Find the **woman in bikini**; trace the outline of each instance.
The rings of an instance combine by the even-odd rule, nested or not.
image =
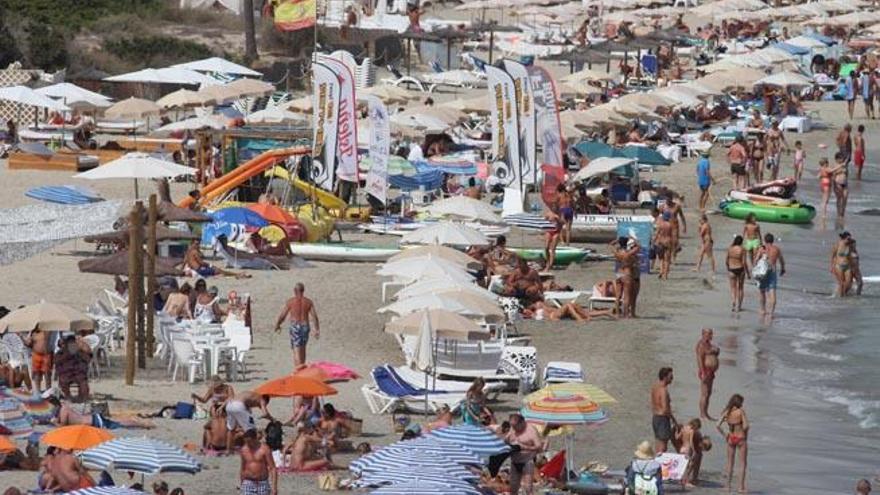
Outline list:
[[[755,138],[751,146],[751,151],[750,155],[752,164],[752,171],[754,180],[756,184],[763,182],[763,169],[765,162],[765,151],[764,134],[760,132]]]
[[[752,213],[749,213],[745,219],[745,223],[742,234],[744,241],[743,246],[749,255],[750,264],[754,264],[755,260],[755,256],[758,249],[762,244],[762,236],[760,227],[756,220],[756,216]]]
[[[839,239],[836,243],[831,252],[831,261],[830,270],[837,282],[837,297],[845,297],[851,289],[853,283],[852,258],[851,238],[848,232],[844,232],[839,235]]]
[[[699,248],[697,264],[693,271],[698,272],[701,270],[703,259],[708,258],[711,267],[711,271],[714,275],[716,268],[716,264],[713,251],[714,243],[711,227],[708,221],[707,215],[705,213],[701,215],[699,227],[699,232],[701,240],[701,244]]]
[[[733,472],[735,465],[735,457],[738,450],[739,452],[741,470],[739,484],[739,493],[746,493],[746,479],[748,447],[747,443],[749,424],[743,406],[744,398],[739,394],[734,394],[730,399],[716,426],[719,432],[727,439],[727,463],[726,467],[727,487],[732,487]],[[726,433],[724,428],[725,424],[727,428]]]
[[[744,284],[745,278],[750,276],[746,259],[746,251],[743,246],[743,237],[737,234],[727,251],[725,264],[728,272],[732,304],[731,311],[738,312],[742,310],[742,306],[744,294]]]
[[[778,180],[782,151],[783,153],[783,146],[786,152],[791,151],[785,139],[783,132],[779,128],[779,122],[773,121],[770,128],[767,132],[766,136],[767,154],[767,166],[771,174],[771,180]]]
[[[559,184],[557,188],[556,202],[557,204],[557,210],[562,218],[562,236],[563,242],[567,245],[570,243],[571,231],[574,214],[574,210],[572,206],[572,196],[564,184]]]
[[[828,159],[823,157],[819,162],[819,169],[818,174],[822,196],[823,216],[827,214],[827,207],[830,197],[831,192],[832,176],[831,170]]]
[[[835,156],[836,166],[830,170],[833,183],[833,189],[836,199],[836,206],[838,218],[842,219],[845,215],[845,212],[848,201],[848,162],[843,152],[838,152]]]

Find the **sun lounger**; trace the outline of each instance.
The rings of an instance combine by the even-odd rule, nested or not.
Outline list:
[[[423,387],[426,382],[432,391],[440,391],[448,393],[466,393],[472,383],[460,381],[436,379],[425,372],[418,371],[406,366],[393,367],[386,365],[390,372],[402,381],[416,388]],[[505,387],[504,382],[487,382],[483,390],[490,400],[495,400]]]
[[[563,307],[566,303],[574,302],[584,293],[580,291],[548,291],[544,293],[544,301],[554,305],[559,308]]]
[[[589,299],[589,310],[591,311],[598,305],[616,307],[619,301],[614,297],[609,297],[599,293],[594,285],[592,293]]]
[[[392,74],[394,78],[388,78],[382,79],[382,82],[398,87],[404,85],[408,86],[413,85],[417,87],[420,92],[427,93],[432,93],[436,85],[429,82],[424,81],[412,76],[405,76],[395,67],[390,65],[386,67]]]
[[[373,414],[383,414],[402,409],[417,413],[435,413],[445,406],[454,411],[458,408],[465,397],[464,393],[429,392],[425,394],[424,388],[416,388],[397,378],[383,365],[372,370],[373,385],[368,384],[361,386],[361,391],[370,409]]]
[[[584,374],[580,363],[552,361],[547,363],[544,369],[543,378],[543,383],[584,382]]]
[[[231,252],[220,243],[216,242],[214,247],[216,252],[225,262],[226,268],[239,269],[270,270],[277,270],[280,268],[270,261],[259,257],[251,257],[249,258],[239,257]]]

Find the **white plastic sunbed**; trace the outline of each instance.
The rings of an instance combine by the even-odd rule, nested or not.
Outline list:
[[[408,366],[401,366],[393,368],[399,377],[414,387],[421,388],[427,383],[430,388],[447,392],[458,393],[466,393],[472,385],[468,382],[460,381],[436,379],[428,373],[415,370]],[[483,391],[490,400],[495,400],[505,387],[503,382],[491,382],[486,382]]]
[[[423,389],[424,385],[417,387],[390,375],[396,373],[388,365],[375,368],[371,374],[374,383],[361,386],[361,391],[368,406],[373,414],[383,414],[402,409],[416,413],[435,413],[446,406],[452,411],[457,410],[465,398],[465,392],[437,393],[429,392],[425,394]],[[377,380],[376,372],[382,373],[383,377]]]

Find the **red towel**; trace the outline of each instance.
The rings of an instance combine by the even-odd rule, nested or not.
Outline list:
[[[564,473],[566,463],[565,460],[565,450],[562,450],[550,459],[539,471],[541,476],[546,479],[561,479]]]

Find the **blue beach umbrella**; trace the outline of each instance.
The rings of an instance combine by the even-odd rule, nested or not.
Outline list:
[[[84,466],[92,469],[107,470],[114,469],[139,473],[147,475],[155,475],[161,473],[186,473],[193,474],[201,471],[201,465],[196,459],[176,446],[157,440],[146,438],[116,438],[84,451],[81,456]]]
[[[590,160],[603,157],[621,157],[620,150],[600,141],[582,141],[573,147],[576,151]]]
[[[375,487],[405,483],[435,483],[451,488],[469,489],[474,487],[469,481],[451,476],[437,466],[414,469],[410,467],[398,467],[381,471],[362,473],[352,484],[357,487]],[[473,475],[473,482],[477,481],[477,477]]]
[[[257,213],[249,209],[240,207],[228,207],[213,212],[209,214],[215,222],[224,222],[243,225],[260,228],[267,226],[269,222]]]
[[[411,451],[413,456],[417,456],[424,453],[443,456],[460,465],[474,465],[478,466],[484,463],[483,459],[471,450],[456,444],[441,441],[437,439],[428,437],[423,437],[415,439],[402,441],[389,445],[381,450],[391,449],[401,451]]]
[[[371,495],[480,495],[480,491],[473,487],[457,486],[449,486],[441,483],[429,482],[409,482],[405,483],[394,484],[381,487],[371,492]]]
[[[501,453],[509,451],[510,447],[489,429],[471,425],[461,424],[432,431],[428,436],[447,442],[454,443],[466,448],[484,458]]]
[[[432,469],[449,478],[464,480],[478,479],[473,473],[448,457],[442,455],[424,452],[416,453],[410,449],[403,449],[385,448],[366,455],[350,463],[349,470],[356,474],[391,472],[398,469],[402,469],[408,472],[417,473],[424,469]]]
[[[82,489],[67,493],[66,495],[144,495],[144,492],[121,486],[111,486],[107,487],[95,487]]]
[[[633,160],[640,164],[656,166],[663,166],[670,165],[671,161],[667,159],[657,151],[651,148],[644,146],[626,146],[621,151],[622,157],[634,159]]]

